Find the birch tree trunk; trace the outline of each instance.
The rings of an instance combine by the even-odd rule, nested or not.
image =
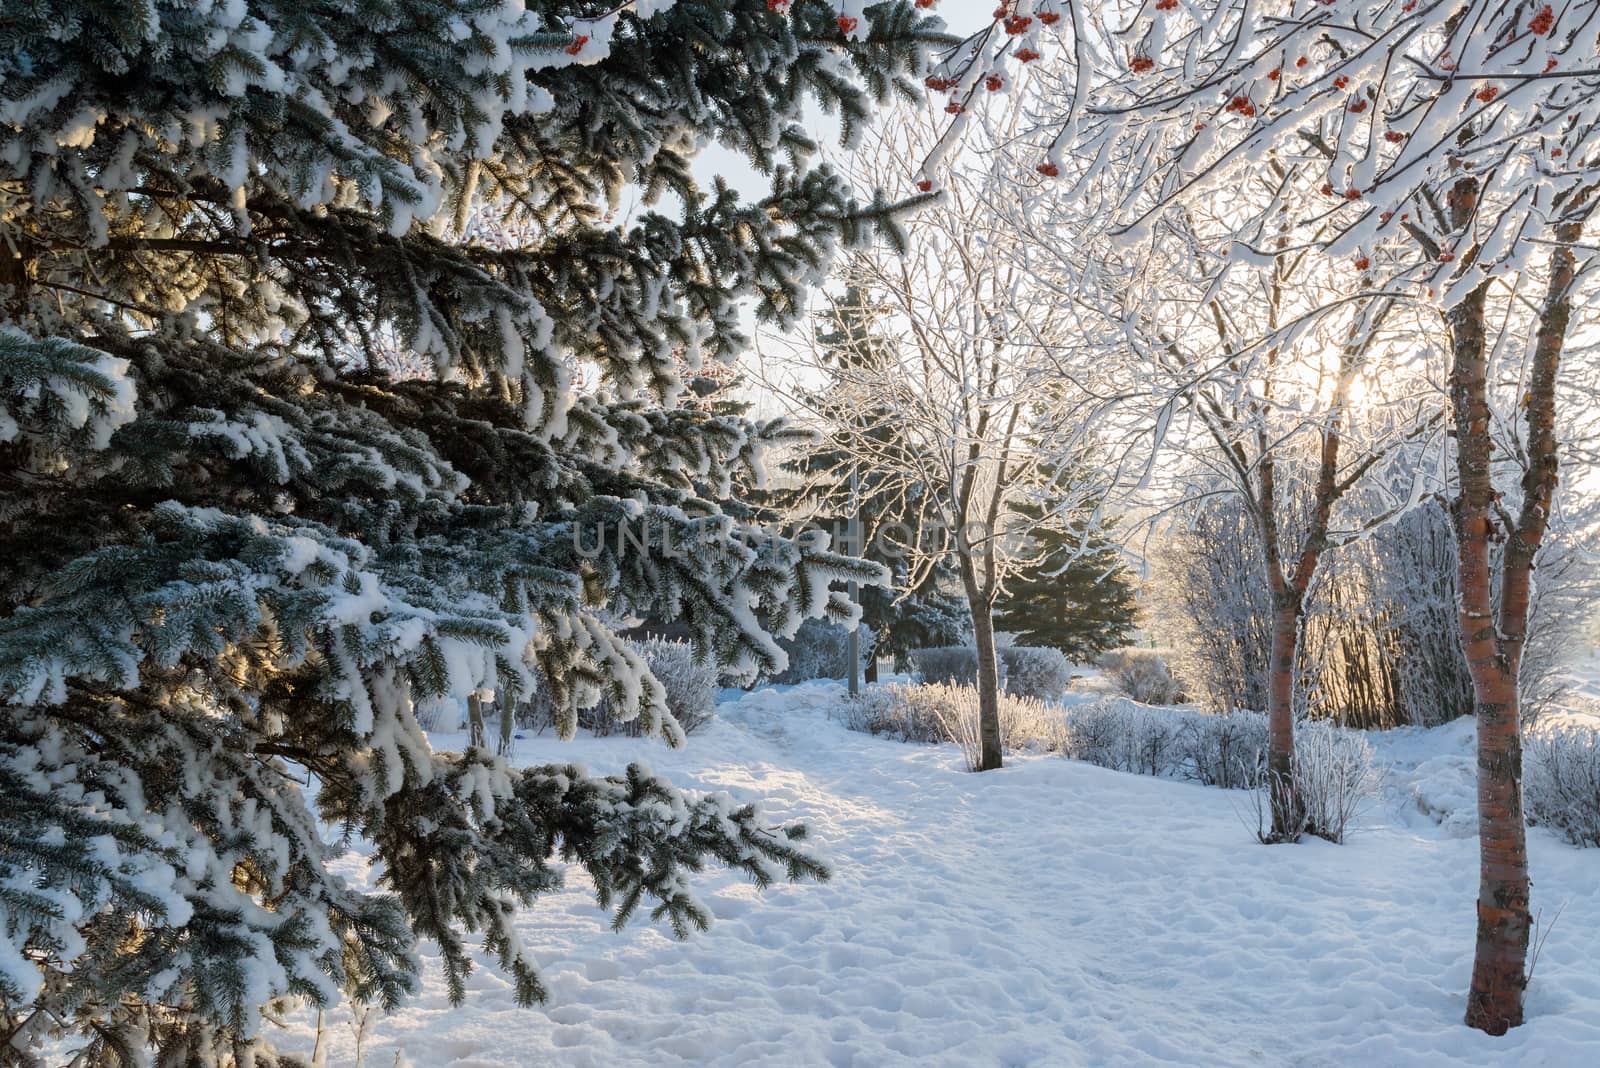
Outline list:
[[[1478,286],[1448,312],[1452,346],[1451,400],[1455,425],[1459,494],[1456,504],[1459,585],[1458,624],[1474,687],[1477,721],[1477,791],[1479,822],[1480,870],[1475,957],[1466,1015],[1467,1025],[1498,1035],[1522,1023],[1526,957],[1531,933],[1530,886],[1521,795],[1522,762],[1516,667],[1504,650],[1494,611],[1491,555],[1494,497],[1485,311],[1486,283]],[[1476,180],[1464,178],[1453,186],[1448,197],[1453,218],[1471,219],[1477,194]]]

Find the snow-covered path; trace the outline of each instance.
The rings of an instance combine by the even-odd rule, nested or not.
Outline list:
[[[1459,1025],[1470,959],[1476,846],[1390,804],[1377,806],[1349,844],[1264,848],[1251,842],[1245,794],[1118,773],[1050,757],[1020,758],[1004,771],[976,778],[961,771],[954,748],[908,746],[847,732],[825,717],[843,689],[822,683],[743,696],[680,753],[640,740],[524,741],[519,760],[575,759],[609,771],[641,758],[682,784],[766,799],[769,815],[806,820],[836,868],[829,884],[777,887],[763,894],[728,874],[709,872],[698,883],[718,922],[683,944],[643,924],[614,935],[579,880],[529,914],[523,938],[535,949],[553,998],[543,1009],[519,1010],[492,967],[475,972],[467,1005],[450,1009],[436,968],[420,1001],[375,1023],[365,1045],[367,1066],[389,1068],[398,1048],[419,1068],[519,1065],[1217,1065],[1588,1064],[1600,1062],[1600,851],[1577,851],[1538,831],[1532,836],[1537,908],[1562,913],[1537,964],[1527,1026],[1496,1040]],[[332,1014],[330,1063],[349,1064],[353,1045],[343,1008]],[[294,1046],[309,1048],[309,1029],[297,1022]]]

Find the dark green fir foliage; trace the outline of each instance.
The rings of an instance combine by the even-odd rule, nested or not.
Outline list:
[[[740,351],[739,302],[791,322],[836,249],[895,232],[900,205],[858,201],[841,177],[814,161],[799,119],[808,98],[857,125],[887,93],[913,90],[927,49],[948,42],[906,2],[870,6],[848,40],[830,2],[639,0],[626,5],[485,0],[23,0],[0,8],[0,808],[0,1045],[21,1062],[66,1050],[75,1064],[272,1065],[260,1011],[296,998],[320,1007],[344,995],[394,1008],[417,986],[419,938],[437,943],[458,997],[474,940],[498,957],[525,1003],[544,994],[517,941],[513,915],[582,864],[619,922],[645,908],[683,933],[706,921],[680,877],[713,860],[765,881],[823,875],[794,828],[769,829],[751,806],[685,795],[640,768],[602,779],[563,765],[516,770],[485,749],[435,753],[415,721],[415,703],[493,692],[501,709],[546,686],[570,731],[577,708],[603,698],[676,743],[658,683],[607,621],[662,612],[685,624],[704,655],[738,673],[774,669],[776,638],[809,616],[850,619],[842,582],[877,578],[877,567],[805,544],[755,537],[719,497],[792,429],[678,403],[679,372]],[[690,179],[691,153],[712,139],[742,151],[772,182],[756,203]],[[675,550],[578,552],[580,534],[630,519],[670,529]],[[382,876],[369,893],[328,874],[340,840],[370,841]]]
[[[1092,501],[1083,501],[1075,494],[1062,498],[1023,502],[1012,506],[1024,519],[1032,549],[1017,573],[1009,578],[996,606],[995,629],[1013,633],[1018,645],[1057,648],[1075,663],[1092,662],[1101,652],[1127,644],[1137,622],[1137,578],[1110,537],[1111,524],[1097,517]]]

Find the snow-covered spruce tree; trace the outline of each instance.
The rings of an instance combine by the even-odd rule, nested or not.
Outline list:
[[[909,454],[919,446],[904,431],[890,406],[862,398],[846,386],[864,364],[872,367],[892,358],[890,345],[880,336],[891,310],[858,287],[847,287],[814,316],[815,366],[825,377],[822,387],[804,391],[803,403],[822,423],[822,440],[806,449],[796,466],[803,480],[795,489],[773,495],[789,521],[809,523],[846,540],[835,542],[855,554],[883,565],[889,571],[889,583],[860,590],[862,618],[876,640],[863,672],[866,683],[876,682],[878,656],[892,656],[896,671],[908,670],[911,650],[963,643],[971,630],[970,612],[963,598],[954,592],[959,582],[952,562],[943,557],[927,557],[906,548],[931,515],[929,486],[899,476],[918,465]],[[852,444],[857,435],[869,439],[882,461],[870,461]],[[848,545],[851,515],[859,522],[854,535],[860,544]]]
[[[890,204],[858,205],[837,173],[813,164],[797,118],[808,97],[840,112],[851,131],[941,37],[909,4],[636,1],[623,5],[482,0],[146,0],[124,4],[55,0],[0,9],[0,694],[0,1042],[26,1064],[45,1043],[85,1064],[273,1064],[260,1009],[289,997],[324,1005],[343,994],[393,1008],[417,987],[419,939],[438,944],[452,996],[464,997],[470,937],[499,959],[525,1004],[545,995],[513,929],[514,914],[581,864],[620,925],[643,906],[681,933],[707,922],[683,875],[714,860],[766,881],[824,874],[792,828],[768,827],[751,806],[682,794],[640,765],[606,779],[563,764],[515,770],[486,749],[433,753],[413,716],[413,702],[494,691],[504,709],[537,686],[549,687],[569,731],[577,707],[603,698],[676,743],[660,688],[600,615],[668,606],[716,663],[752,672],[776,666],[779,634],[809,615],[853,617],[836,582],[877,570],[810,545],[751,538],[716,503],[719,488],[786,430],[673,407],[675,364],[736,353],[741,298],[772,320],[791,321],[836,247],[893,224]],[[752,204],[689,178],[690,155],[711,138],[741,150],[772,177],[772,195]],[[370,893],[328,873],[341,833],[369,839],[380,876]],[[671,530],[672,554],[583,545],[627,518]],[[474,244],[464,223],[485,202],[517,222],[516,241]],[[617,220],[613,208],[627,191],[674,206]],[[395,350],[429,373],[395,381],[374,367]],[[600,385],[580,396],[575,368]]]

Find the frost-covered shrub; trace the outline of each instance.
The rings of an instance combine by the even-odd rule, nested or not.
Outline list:
[[[913,743],[936,743],[950,740],[946,735],[931,700],[918,697],[913,693],[923,687],[896,684],[868,686],[855,698],[847,701],[842,708],[841,718],[849,729]]]
[[[1319,566],[1320,579],[1307,606],[1296,667],[1295,714],[1368,729],[1408,724],[1434,726],[1472,710],[1471,683],[1457,633],[1454,537],[1448,515],[1436,505],[1419,507],[1357,542],[1329,551]],[[1270,656],[1272,608],[1255,521],[1234,498],[1213,498],[1195,508],[1183,527],[1155,545],[1150,555],[1153,579],[1148,584],[1150,622],[1171,650],[1168,660],[1193,699],[1215,710],[1265,707]],[[1535,677],[1525,670],[1524,684]]]
[[[794,684],[815,679],[842,679],[848,676],[848,630],[840,625],[816,619],[802,621],[794,637],[778,640],[788,656],[788,664],[784,671],[772,677],[769,681],[779,684]],[[858,630],[860,655],[863,667],[873,650],[874,634],[863,624]]]
[[[1559,831],[1574,845],[1600,847],[1600,732],[1576,727],[1553,727],[1528,733],[1524,748],[1524,801],[1527,821]]]
[[[976,770],[980,764],[981,750],[979,700],[976,688],[965,686],[925,686],[915,687],[922,699],[927,699],[946,735],[960,745],[968,770]],[[1001,693],[997,704],[1002,748],[1006,751],[1034,748],[1049,750],[1057,747],[1061,734],[1051,726],[1056,722],[1043,703],[1035,699]]]
[[[1265,707],[1270,645],[1271,605],[1259,549],[1259,534],[1253,519],[1230,495],[1207,498],[1187,510],[1181,527],[1153,545],[1149,554],[1151,577],[1146,586],[1150,622],[1172,653],[1171,666],[1184,680],[1193,698],[1216,710]]]
[[[1060,650],[1046,647],[1008,646],[997,651],[1007,692],[1019,696],[1049,701],[1058,699],[1069,690],[1071,682],[1071,666]]]
[[[1130,647],[1109,651],[1101,656],[1099,665],[1105,674],[1122,693],[1141,703],[1154,705],[1180,703],[1184,698],[1183,689],[1173,674],[1164,656],[1155,650]]]
[[[1001,685],[1006,691],[1020,696],[1048,700],[1057,699],[1070,688],[1071,674],[1070,665],[1060,650],[1040,647],[1005,646],[997,649],[997,671]],[[975,685],[977,678],[977,652],[974,646],[949,646],[911,650],[910,657],[913,674],[918,681],[931,684]]]
[[[645,639],[627,643],[645,659],[651,672],[665,690],[667,708],[685,734],[692,733],[713,717],[719,681],[716,669],[697,659],[691,646],[686,643],[663,639]],[[579,711],[578,726],[602,737],[616,734],[637,737],[641,729],[640,719],[620,720],[609,700],[602,700],[595,705]],[[525,726],[538,730],[552,726],[556,719],[546,689],[535,690],[517,716]]]
[[[1302,810],[1306,832],[1336,843],[1344,841],[1349,824],[1378,788],[1380,778],[1371,745],[1362,734],[1334,726],[1324,721],[1303,721],[1296,726],[1294,779],[1296,796]]]
[[[665,689],[667,708],[686,734],[692,733],[709,721],[714,714],[719,678],[715,668],[697,658],[692,647],[687,643],[661,639],[647,639],[633,644],[643,656],[651,672]],[[636,720],[619,726],[627,733],[638,734]]]
[[[1186,776],[1204,784],[1224,788],[1246,788],[1257,782],[1261,765],[1268,746],[1267,716],[1257,712],[1239,710],[1230,713],[1189,715],[1180,729],[1177,745]]]
[[[1116,770],[1159,776],[1170,775],[1180,769],[1176,744],[1183,717],[1164,709],[1151,708],[1120,696],[1067,709],[1065,718],[1066,754],[1073,758]]]
[[[977,676],[977,654],[974,646],[946,646],[911,650],[910,659],[913,676],[920,682],[930,684],[952,684],[975,685]]]
[[[976,767],[979,750],[977,690],[969,685],[925,684],[893,684],[869,687],[857,698],[845,704],[843,720],[849,728],[907,741],[922,742],[954,741],[961,746],[969,769]],[[1002,744],[1007,751],[1034,749],[1050,751],[1061,749],[1063,742],[1059,716],[1038,700],[1001,693],[998,704]]]

